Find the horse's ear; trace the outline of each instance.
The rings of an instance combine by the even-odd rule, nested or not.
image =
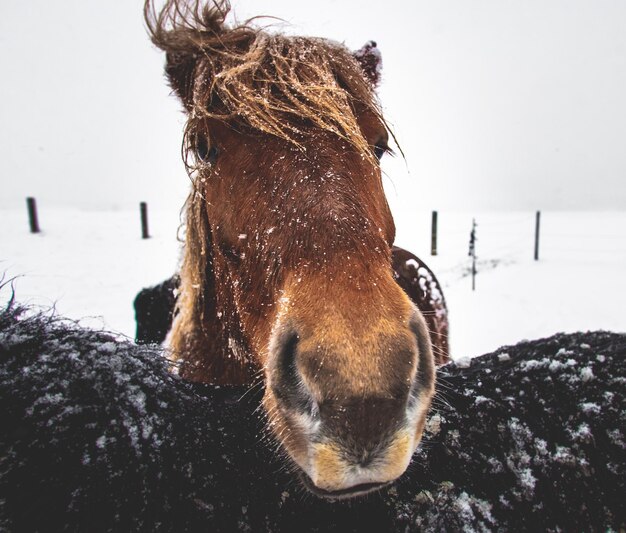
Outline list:
[[[181,100],[186,110],[190,110],[193,104],[193,89],[197,56],[194,54],[179,52],[168,52],[166,55],[166,61],[165,72],[172,88]]]
[[[375,41],[368,41],[363,47],[353,53],[354,56],[361,67],[367,79],[375,86],[380,82],[382,67],[382,56]]]

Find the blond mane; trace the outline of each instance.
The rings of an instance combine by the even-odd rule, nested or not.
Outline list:
[[[180,82],[184,87],[175,87],[184,102],[188,115],[185,154],[192,148],[195,134],[206,129],[205,119],[215,119],[247,126],[258,132],[282,138],[302,148],[306,140],[302,129],[308,125],[332,133],[345,140],[359,152],[371,158],[371,148],[363,137],[356,120],[354,106],[357,102],[369,109],[384,121],[371,83],[350,51],[343,45],[326,39],[273,34],[252,24],[255,19],[231,28],[224,23],[231,6],[227,0],[214,0],[209,6],[202,6],[198,0],[168,0],[158,12],[151,0],[145,3],[145,17],[153,43],[168,54],[168,68],[175,69],[177,65],[192,66]]]

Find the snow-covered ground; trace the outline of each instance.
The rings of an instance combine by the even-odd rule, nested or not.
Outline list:
[[[543,212],[541,221],[540,261],[533,260],[535,214],[526,212],[506,213],[439,213],[439,255],[430,257],[430,213],[400,209],[401,216],[396,216],[397,244],[415,253],[429,264],[443,285],[450,312],[452,352],[455,358],[482,354],[503,345],[563,332],[599,329],[626,332],[626,212]],[[176,269],[180,246],[176,238],[179,221],[178,210],[150,211],[151,240],[140,239],[139,211],[83,211],[64,208],[43,209],[39,210],[42,234],[29,234],[26,210],[0,210],[0,271],[7,277],[19,276],[15,283],[18,301],[56,308],[59,314],[81,320],[81,324],[110,329],[134,337],[133,297],[141,288],[157,283],[170,276]],[[472,218],[476,218],[478,267],[476,290],[472,292],[468,246]],[[0,301],[6,301],[11,292],[5,289],[0,294]]]

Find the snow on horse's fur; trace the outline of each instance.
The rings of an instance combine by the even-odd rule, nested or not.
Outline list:
[[[437,339],[433,342],[443,351],[433,351],[438,366],[448,361],[448,312],[441,285],[435,275],[423,261],[407,250],[394,246],[392,250],[392,260],[393,274],[396,281],[420,310],[427,322],[431,338]],[[160,344],[164,342],[171,327],[181,279],[176,275],[159,284],[142,289],[137,295],[134,302],[136,325],[136,342],[143,344]]]
[[[408,531],[618,531],[626,527],[626,509],[622,503],[626,487],[626,336],[603,332],[561,335],[504,348],[459,367],[452,363],[438,369],[442,392],[427,423],[423,443],[410,470],[394,485],[366,498],[334,503],[303,497],[303,490],[268,448],[257,443],[265,424],[258,417],[262,392],[240,387],[217,387],[194,384],[172,375],[161,350],[117,340],[112,334],[85,329],[49,314],[34,314],[16,305],[0,313],[0,528],[9,531],[250,531]]]
[[[448,357],[442,330],[429,335],[429,323],[393,277],[391,252],[396,230],[383,190],[379,159],[388,149],[389,132],[373,88],[379,77],[380,57],[374,41],[355,53],[335,41],[269,32],[247,23],[230,28],[224,21],[231,5],[226,1],[167,0],[160,10],[147,0],[144,13],[152,41],[166,53],[165,73],[187,112],[183,153],[193,184],[186,211],[186,232],[180,289],[170,343],[183,377],[195,381],[220,384],[265,384],[264,404],[272,434],[286,450],[294,466],[302,470],[312,491],[330,497],[346,497],[378,488],[402,475],[419,443],[434,390],[435,357]]]

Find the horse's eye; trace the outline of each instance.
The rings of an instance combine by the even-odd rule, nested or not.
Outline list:
[[[390,151],[390,149],[385,140],[382,140],[377,143],[373,146],[375,156],[380,160],[384,154]]]
[[[219,152],[218,148],[214,145],[213,145],[209,148],[206,160],[207,163],[213,165],[216,163]]]
[[[206,137],[198,134],[196,141],[196,152],[198,159],[205,163],[212,165],[216,162],[219,152],[218,148],[214,144],[210,146]]]

